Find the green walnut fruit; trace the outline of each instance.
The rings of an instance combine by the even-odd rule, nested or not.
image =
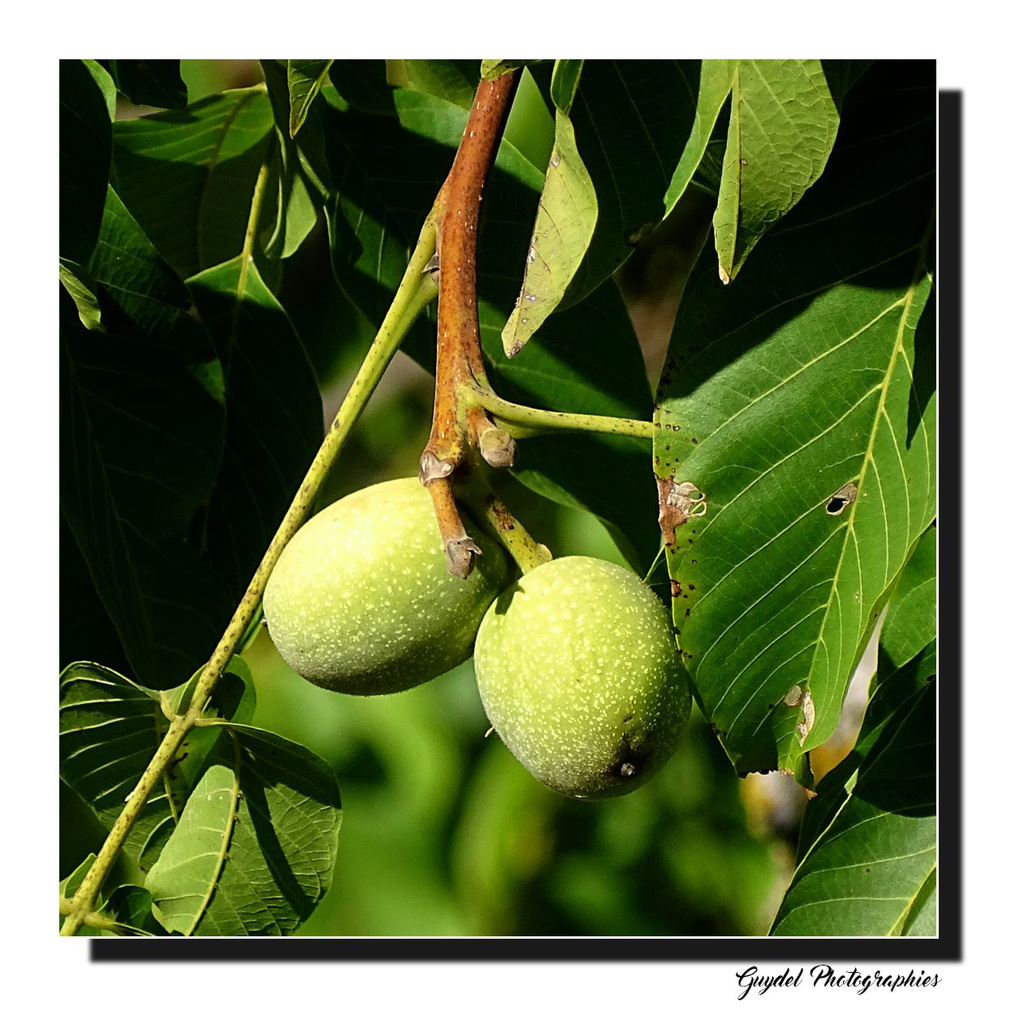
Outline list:
[[[690,686],[665,608],[651,590],[631,571],[592,557],[563,557],[541,565],[526,574],[488,609],[477,635],[474,657],[478,689],[492,726],[513,754],[537,780],[566,795],[581,798],[610,797],[630,792],[650,779],[676,749],[691,711]]]
[[[404,478],[381,483],[346,496],[311,518],[288,543],[271,575],[263,600],[269,634],[282,657],[297,673],[318,686],[345,693],[366,695],[398,692],[419,685],[460,664],[471,655],[475,634],[486,608],[512,579],[508,558],[496,544],[466,523],[483,553],[466,581],[449,574],[429,492],[414,478]]]

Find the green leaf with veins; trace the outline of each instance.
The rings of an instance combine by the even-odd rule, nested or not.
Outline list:
[[[299,93],[307,101],[301,108],[302,122],[305,126],[301,140],[295,140],[293,128],[298,111],[295,79],[290,62],[269,60],[261,62],[276,127],[276,143],[268,162],[269,178],[261,211],[259,235],[263,252],[274,260],[283,260],[293,255],[315,226],[326,191],[324,180],[330,175],[323,156],[323,137],[318,108],[311,105],[321,89]]]
[[[333,60],[288,60],[287,65],[287,77],[290,110],[288,123],[290,137],[294,138],[305,121],[310,107],[328,76]]]
[[[773,224],[789,211],[821,174],[835,140],[840,117],[819,60],[730,61],[732,73],[730,119],[717,209],[713,220],[722,281],[733,280],[756,243]]]
[[[937,533],[934,524],[921,538],[908,561],[892,595],[880,635],[880,675],[882,658],[887,659],[893,668],[899,668],[908,663],[936,633],[936,597]]]
[[[777,915],[774,934],[936,934],[935,704],[936,654],[935,527],[924,533],[896,584],[879,640],[878,668],[854,750],[820,781],[817,797],[808,805],[802,822],[797,852],[798,868]]]
[[[470,60],[387,60],[387,84],[438,98],[454,104],[467,111],[472,104],[478,81],[478,62]]]
[[[723,289],[710,252],[693,272],[684,295],[659,391],[654,471],[662,482],[669,571],[678,588],[672,609],[698,700],[740,773],[780,768],[803,772],[803,755],[835,729],[846,688],[881,607],[935,511],[934,371],[930,276],[925,265],[934,203],[934,83],[927,66],[876,65],[848,101],[839,142],[823,178],[782,226],[758,246],[740,280]],[[689,506],[697,491],[706,501]]]
[[[692,128],[685,147],[666,190],[665,203],[666,214],[671,212],[691,182],[707,152],[710,141],[721,111],[733,87],[736,61],[722,60],[703,60],[701,64],[699,91]]]
[[[851,776],[846,760],[824,778],[818,799],[822,801],[811,837],[800,841],[806,848],[772,926],[771,935],[838,935],[875,936],[936,934],[935,685],[932,681],[901,704],[876,735],[872,745],[849,756],[857,767]]]
[[[640,240],[656,227],[666,215],[665,194],[693,124],[700,70],[699,61],[557,61],[550,86],[556,119],[556,136],[524,265],[520,295],[503,333],[507,354],[519,352],[551,311],[580,301],[624,263]]]
[[[60,676],[60,777],[95,814],[101,825],[110,830],[167,732],[168,723],[159,692],[142,687],[116,672],[91,662],[77,662],[67,667]],[[164,774],[127,837],[124,850],[144,872],[155,862],[200,774],[205,759],[216,738],[214,727],[193,730],[180,748],[177,759]],[[211,716],[246,718],[252,711],[254,698],[247,665],[237,657],[232,660],[208,711]],[[189,685],[184,683],[180,693],[172,693],[165,698],[169,712],[179,707]]]
[[[519,297],[502,332],[505,355],[513,358],[560,302],[583,258],[591,239],[598,216],[597,197],[589,174],[579,154],[569,113],[583,66],[583,61],[556,61],[550,90],[555,103],[555,138],[545,175]]]
[[[212,389],[219,365],[206,335],[189,315],[190,297],[111,190],[95,252],[87,269],[94,282],[103,331],[87,330],[70,298],[61,295],[61,361],[62,415],[61,507],[99,595],[116,628],[136,675],[151,685],[170,686],[184,678],[209,654],[222,626],[221,614],[232,599],[206,571],[197,547],[188,539],[190,523],[208,498],[223,451],[224,399]]]
[[[287,935],[294,931],[312,912],[330,887],[337,850],[342,807],[337,780],[331,766],[302,746],[253,727],[230,726],[220,738],[217,763],[209,767],[184,808],[181,819],[145,880],[154,900],[154,915],[167,930],[190,935]]]
[[[266,89],[261,87],[228,91],[192,104],[183,111],[169,111],[115,124],[113,162],[120,196],[166,261],[183,277],[231,258],[241,251],[258,171],[272,142],[274,121]]]
[[[96,282],[84,267],[62,257],[59,263],[59,278],[64,288],[75,303],[82,325],[89,330],[102,330],[102,314],[97,296]]]

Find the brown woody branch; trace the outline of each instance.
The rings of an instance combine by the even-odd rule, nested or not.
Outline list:
[[[452,489],[452,477],[478,449],[492,465],[510,466],[515,446],[506,431],[497,428],[481,409],[466,409],[463,397],[469,384],[488,388],[480,344],[477,298],[476,256],[480,208],[485,183],[494,160],[515,85],[516,73],[511,72],[491,81],[481,81],[451,170],[439,194],[437,254],[440,266],[435,393],[431,433],[421,458],[420,479],[430,490],[451,573],[465,579],[472,570],[474,557],[479,551],[469,538],[459,516]]]

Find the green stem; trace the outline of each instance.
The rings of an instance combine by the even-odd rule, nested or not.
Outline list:
[[[512,558],[523,575],[552,559],[551,550],[545,545],[538,543],[495,495],[489,495],[483,502],[475,503],[474,510],[483,514],[483,518]]]
[[[186,735],[197,722],[213,690],[258,611],[269,576],[282,551],[308,515],[317,492],[359,416],[416,316],[436,296],[436,285],[424,270],[435,251],[436,235],[435,211],[430,211],[393,302],[327,434],[211,658],[203,670],[185,713],[175,717],[152,759],[131,794],[71,902],[71,906],[60,934],[75,935],[92,911],[95,899],[130,831]]]
[[[490,391],[472,384],[465,390],[474,403],[491,413],[498,424],[503,427],[514,437],[524,437],[536,434],[561,431],[580,431],[605,433],[653,439],[655,432],[654,420],[649,421],[597,415],[571,413],[532,408],[507,401]]]
[[[269,157],[261,166],[256,183],[241,254],[241,264],[238,284],[236,290],[236,316],[238,308],[244,297],[247,278],[255,241],[255,236],[262,207],[263,199],[269,175]]]

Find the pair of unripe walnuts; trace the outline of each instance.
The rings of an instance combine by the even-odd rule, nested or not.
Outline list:
[[[263,601],[270,636],[285,661],[301,676],[320,687],[351,694],[369,695],[400,692],[432,679],[472,656],[481,700],[491,724],[511,752],[536,779],[564,795],[586,799],[619,795],[637,789],[665,764],[677,746],[691,711],[690,686],[664,605],[632,571],[596,558],[573,556],[548,561],[517,578],[504,550],[483,531],[468,527],[483,552],[467,580],[449,574],[428,491],[415,478],[383,482],[342,498],[310,519],[286,546],[269,580]]]

